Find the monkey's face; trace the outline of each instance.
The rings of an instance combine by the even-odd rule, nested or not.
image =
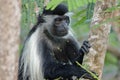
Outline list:
[[[46,29],[49,33],[51,35],[55,37],[63,37],[67,35],[69,31],[70,26],[69,28],[70,21],[69,16],[65,15],[61,16],[55,15],[46,15],[45,17],[44,15],[45,24],[44,22],[45,31]]]
[[[52,35],[59,37],[60,37],[64,36],[68,34],[69,26],[70,21],[68,16],[59,16],[55,18],[53,22],[53,25],[51,31]]]

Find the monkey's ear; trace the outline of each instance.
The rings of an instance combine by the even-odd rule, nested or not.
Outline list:
[[[38,25],[40,23],[44,23],[45,21],[43,17],[43,15],[39,14],[37,20]]]

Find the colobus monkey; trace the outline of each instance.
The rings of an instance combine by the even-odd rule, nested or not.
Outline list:
[[[39,15],[37,24],[33,27],[29,33],[24,45],[21,56],[20,55],[19,65],[18,76],[18,80],[45,80],[43,79],[52,80],[59,78],[61,79],[59,80],[76,80],[71,78],[74,76],[75,76],[79,78],[81,77],[86,78],[92,80],[96,80],[85,70],[76,64],[76,60],[77,61],[81,64],[82,64],[84,55],[85,54],[89,52],[90,45],[88,41],[84,41],[82,46],[80,47],[77,40],[74,37],[71,31],[70,23],[70,19],[68,15],[67,16],[68,10],[68,9],[65,5],[61,4],[60,4],[53,10],[48,10],[44,9],[42,15]]]

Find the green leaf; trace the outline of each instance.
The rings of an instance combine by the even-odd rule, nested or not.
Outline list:
[[[73,25],[76,26],[77,26],[84,23],[86,19],[86,16],[84,16]]]
[[[95,79],[99,80],[99,78],[94,74],[83,66],[77,61],[76,60],[76,64],[85,70],[92,75]]]
[[[71,4],[74,10],[77,8],[75,1],[71,0]]]
[[[78,8],[79,6],[79,5],[78,1],[81,1],[79,0],[75,0],[75,3]]]
[[[67,0],[68,4],[68,8],[70,12],[72,9],[71,0]]]
[[[54,10],[57,6],[58,5],[64,0],[56,0],[56,4],[55,2],[53,6],[51,9],[52,10]]]
[[[51,1],[47,4],[46,10],[47,9],[51,9],[51,10],[55,9],[57,5],[61,3],[61,2],[65,0],[53,0]]]
[[[47,4],[46,9],[51,9],[49,8],[53,7],[54,3],[54,0],[51,1]]]
[[[28,3],[25,4],[26,9],[28,9]]]
[[[82,0],[78,0],[79,6],[82,6],[83,4]]]
[[[96,1],[97,0],[93,0],[91,1],[95,3]]]
[[[85,8],[83,9],[82,9],[79,11],[74,15],[73,14],[73,18],[78,18],[81,14],[85,14],[86,12],[86,8]]]
[[[51,0],[48,4],[46,8],[47,9],[51,9],[52,10],[59,4],[64,1],[65,2],[67,2],[69,10],[70,11],[74,9],[74,10],[81,6],[85,5],[89,2],[93,2],[93,0],[88,0],[90,1],[86,0]],[[94,2],[95,2],[95,1],[94,0]]]
[[[84,4],[84,5],[88,3],[88,0],[82,0]]]
[[[119,7],[114,6],[116,7],[112,7],[105,10],[104,12],[111,12],[117,9]]]

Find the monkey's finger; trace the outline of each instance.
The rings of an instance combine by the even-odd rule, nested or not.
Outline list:
[[[86,40],[84,42],[88,43],[90,42]]]
[[[89,41],[84,41],[83,45],[84,45],[89,48],[92,46],[90,44]]]
[[[82,53],[86,54],[90,51],[89,50],[84,44],[81,48]]]
[[[84,45],[83,48],[86,52],[87,54],[89,52],[89,48]]]

